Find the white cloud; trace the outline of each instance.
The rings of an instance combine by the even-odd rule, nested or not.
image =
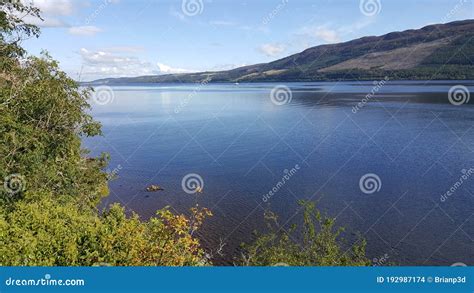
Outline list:
[[[96,17],[101,11],[105,7],[110,4],[115,4],[119,3],[119,0],[103,0],[88,2],[90,1],[64,0],[19,0],[26,4],[30,4],[38,8],[39,8],[41,16],[44,20],[44,21],[27,15],[24,19],[26,23],[33,24],[42,27],[72,27],[64,20],[72,15],[77,14],[82,9],[86,7],[94,9],[94,12],[88,17],[84,23],[86,25],[81,29],[71,28],[72,33],[78,31],[78,34],[94,34],[91,30],[86,28],[92,19]]]
[[[82,59],[83,67],[82,75],[88,80],[100,78],[111,77],[137,76],[146,75],[152,75],[160,73],[159,69],[150,62],[140,60],[138,57],[118,54],[114,52],[104,50],[92,51],[82,47],[79,52]]]
[[[24,21],[27,23],[39,26],[40,27],[68,27],[67,23],[61,19],[61,17],[71,15],[75,10],[74,4],[72,0],[22,0],[23,3],[30,5],[30,4],[38,8],[43,19],[43,21],[35,17],[29,16],[24,17]]]
[[[98,33],[102,31],[101,29],[95,26],[78,26],[74,27],[70,27],[68,30],[69,34],[83,36],[93,36]]]
[[[26,23],[46,28],[47,26],[48,28],[53,27],[65,27],[69,26],[65,22],[58,18],[50,17],[43,17],[44,21],[38,18],[30,16],[27,16],[23,19]]]
[[[339,34],[336,30],[329,29],[323,26],[318,26],[320,27],[316,27],[313,31],[309,32],[309,34],[317,38],[322,40],[327,43],[336,43],[341,41]]]
[[[330,24],[326,24],[314,26],[304,27],[294,33],[295,40],[292,41],[293,47],[296,43],[297,51],[313,46],[324,44],[337,43],[349,39],[354,39],[361,30],[368,26],[372,25],[376,20],[376,18],[363,18],[349,24],[337,27]]]
[[[116,66],[129,65],[136,64],[139,60],[135,57],[123,56],[119,55],[106,51],[91,51],[81,47],[80,54],[83,60],[86,63],[90,65],[111,65]]]
[[[23,2],[28,2],[32,3],[35,7],[39,8],[42,14],[45,14],[53,16],[60,16],[71,15],[74,10],[74,4],[72,0],[32,0],[28,1],[28,0]]]
[[[191,70],[179,68],[175,68],[168,65],[166,65],[162,63],[157,63],[160,73],[164,74],[179,73],[185,73],[194,72]]]
[[[258,49],[259,51],[269,57],[273,57],[277,56],[282,53],[285,49],[285,47],[281,44],[262,44]]]
[[[152,64],[152,62],[144,61],[135,56],[125,55],[133,52],[129,49],[135,50],[135,47],[114,47],[110,48],[94,51],[83,48],[80,49],[79,53],[82,59],[83,69],[82,75],[85,79],[90,80],[101,78],[114,77],[128,77],[148,75],[153,75],[177,73],[183,73],[194,72],[191,70],[177,68],[161,63]]]

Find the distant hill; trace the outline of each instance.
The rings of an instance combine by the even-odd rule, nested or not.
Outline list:
[[[212,82],[246,82],[269,81],[310,81],[333,80],[356,80],[379,79],[387,76],[391,79],[474,79],[474,20],[466,20],[442,24],[430,25],[420,29],[389,33],[385,35],[365,37],[342,43],[316,46],[290,56],[271,62],[242,67],[226,71],[160,75],[123,78],[113,78],[97,80],[93,83],[132,83],[189,82],[201,82],[205,80]]]

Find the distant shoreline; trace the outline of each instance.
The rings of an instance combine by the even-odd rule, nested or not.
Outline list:
[[[115,86],[126,85],[139,85],[148,84],[152,85],[169,84],[181,85],[188,84],[195,84],[199,83],[198,81],[194,82],[182,82],[174,81],[176,82],[167,81],[149,82],[127,81],[100,82],[97,80],[93,81],[89,81],[85,82],[77,81],[80,85],[86,86],[111,85]],[[370,82],[377,81],[383,79],[383,77],[379,79],[351,79],[329,80],[279,80],[257,81],[247,81],[237,83],[240,85],[252,84],[265,83],[314,83],[329,82],[333,83],[342,82]],[[405,79],[389,79],[392,85],[394,81],[395,82],[408,82],[412,81],[424,85],[428,85],[433,82],[446,82],[446,84],[451,84],[457,81],[465,83],[472,83],[474,86],[474,79]],[[232,85],[236,82],[224,81],[212,81],[208,84],[220,84],[224,85],[227,84]],[[120,78],[110,78],[113,79],[122,79]]]

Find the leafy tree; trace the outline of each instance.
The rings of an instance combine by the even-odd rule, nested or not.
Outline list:
[[[81,137],[101,135],[100,126],[88,113],[91,89],[81,89],[78,84],[59,69],[58,63],[45,52],[39,57],[28,56],[20,45],[22,39],[39,36],[39,28],[22,22],[25,16],[39,17],[39,12],[36,8],[16,2],[2,2],[0,6],[0,113],[0,178],[5,178],[0,193],[0,265],[99,265],[105,263],[109,265],[206,265],[207,261],[197,239],[193,235],[194,231],[200,228],[203,220],[212,214],[206,209],[196,207],[192,209],[189,217],[174,214],[167,208],[158,211],[156,217],[144,222],[135,214],[128,217],[120,205],[114,205],[101,214],[96,208],[102,197],[108,195],[107,174],[103,172],[109,157],[105,154],[98,158],[88,157],[88,151],[81,148]]]
[[[34,25],[26,23],[22,20],[26,17],[35,17],[41,19],[40,13],[39,9],[30,5],[25,5],[18,1],[7,1],[9,0],[0,2],[0,50],[1,56],[20,56],[25,54],[25,50],[20,45],[20,43],[23,39],[31,37],[38,37],[40,32],[39,28]]]
[[[2,112],[0,127],[2,138],[0,145],[1,178],[5,178],[12,174],[20,174],[23,179],[21,183],[26,187],[15,192],[14,199],[34,197],[36,192],[27,193],[27,191],[49,190],[60,201],[65,200],[64,195],[84,205],[95,206],[103,195],[107,195],[106,174],[101,171],[107,160],[107,155],[97,159],[85,158],[86,151],[81,149],[81,136],[91,136],[100,134],[100,125],[91,118],[86,112],[89,107],[87,102],[90,92],[86,90],[79,90],[78,84],[58,69],[58,64],[46,54],[41,58],[29,57],[23,62],[11,67],[9,71],[2,71],[0,98],[0,108]],[[10,190],[3,189],[1,194],[3,199],[12,197]]]
[[[83,265],[161,265],[165,266],[208,265],[209,261],[194,233],[200,228],[205,218],[212,215],[209,210],[197,206],[191,209],[189,216],[173,214],[168,207],[158,211],[156,216],[146,221],[141,221],[136,213],[127,217],[123,207],[117,204],[102,212],[98,211],[97,206],[101,199],[108,194],[107,175],[103,170],[108,163],[108,155],[104,154],[97,158],[88,157],[88,151],[81,148],[81,137],[101,135],[101,125],[90,116],[88,100],[92,94],[91,89],[82,89],[78,84],[59,69],[58,63],[45,52],[39,57],[28,56],[20,45],[23,38],[39,37],[39,28],[23,22],[25,16],[40,17],[39,10],[19,1],[9,2],[2,1],[0,6],[0,178],[5,178],[0,191],[0,265],[56,265],[60,266]],[[271,265],[282,262],[292,265],[366,265],[367,261],[364,256],[365,242],[355,246],[350,253],[343,253],[339,239],[340,230],[334,231],[334,220],[322,217],[315,209],[314,204],[305,203],[303,243],[293,241],[289,234],[272,232],[257,239],[255,243],[247,246],[248,253],[242,265]],[[276,216],[268,214],[276,223]]]

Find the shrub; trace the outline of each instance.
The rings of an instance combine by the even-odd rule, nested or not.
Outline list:
[[[256,240],[252,243],[243,246],[245,251],[242,261],[242,265],[259,266],[273,266],[277,265],[302,266],[365,266],[370,265],[370,261],[365,257],[365,251],[366,241],[361,239],[348,250],[343,249],[344,241],[341,237],[342,228],[335,228],[335,219],[322,216],[320,212],[315,208],[315,203],[306,201],[299,201],[303,208],[303,227],[299,231],[295,225],[287,232],[279,225],[278,220],[275,214],[271,212],[266,212],[266,218],[269,222],[270,232],[262,235],[257,235]]]

